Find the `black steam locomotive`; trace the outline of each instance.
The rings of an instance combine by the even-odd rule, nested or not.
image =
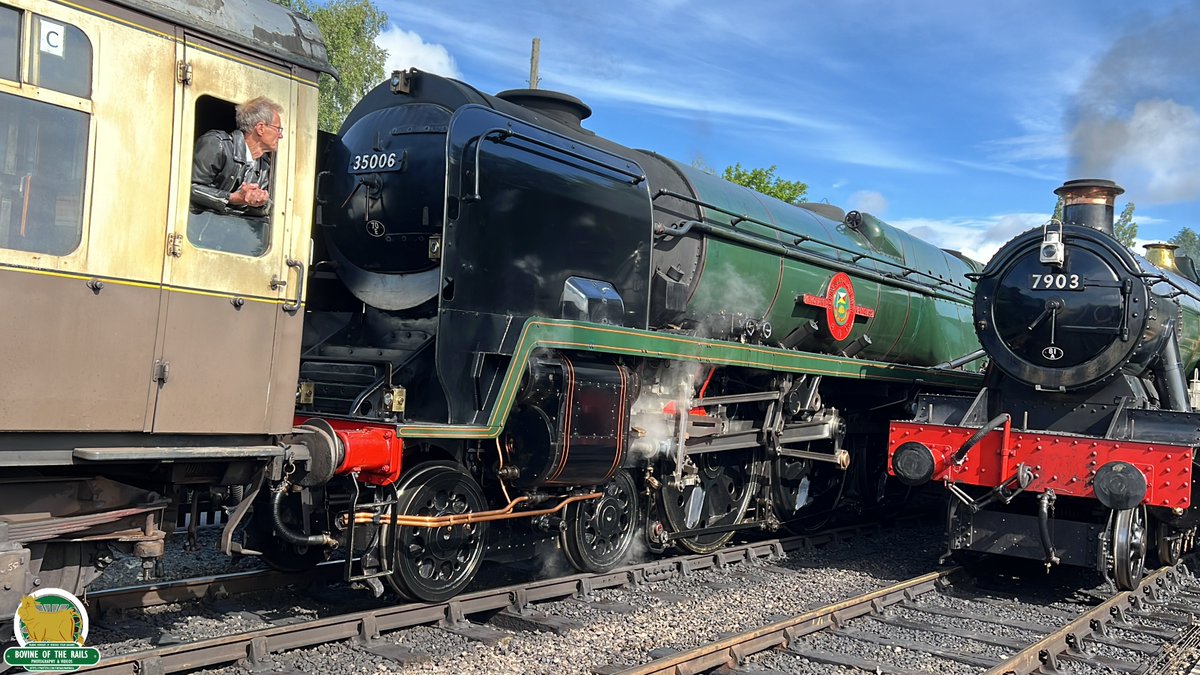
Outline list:
[[[1172,564],[1190,547],[1200,515],[1193,478],[1195,448],[1200,442],[1200,416],[1191,409],[1197,392],[1189,390],[1186,374],[1194,371],[1200,356],[1200,288],[1193,262],[1164,245],[1149,246],[1153,261],[1135,255],[1113,237],[1113,200],[1124,190],[1107,180],[1072,180],[1055,191],[1064,198],[1063,219],[1022,234],[1001,248],[978,276],[973,318],[976,332],[991,361],[983,389],[973,398],[921,396],[914,420],[891,424],[889,448],[892,473],[910,485],[943,480],[952,495],[948,527],[949,551],[994,553],[1095,568],[1111,576],[1121,588],[1130,589],[1141,576],[1147,551],[1156,548],[1160,562]]]
[[[979,348],[969,328],[970,289],[963,276],[979,267],[869,216],[819,204],[787,205],[653,153],[623,148],[581,127],[590,110],[574,96],[525,89],[488,96],[458,81],[412,71],[398,73],[364,97],[328,144],[317,188],[317,262],[310,280],[296,422],[310,457],[270,487],[274,529],[269,542],[251,542],[283,565],[324,552],[332,539],[361,553],[348,577],[427,600],[444,599],[468,585],[485,555],[498,559],[529,558],[532,546],[555,541],[577,569],[599,571],[618,565],[639,535],[650,550],[714,551],[740,530],[818,524],[846,501],[875,506],[885,497],[885,423],[920,391],[960,392],[978,387],[978,374],[941,365]]]

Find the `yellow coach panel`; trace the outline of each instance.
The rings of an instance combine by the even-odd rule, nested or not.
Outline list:
[[[175,60],[173,38],[68,6],[39,0],[0,0],[0,20],[20,30],[19,77],[0,81],[0,187],[0,246],[0,315],[17,318],[0,325],[0,430],[52,430],[143,431],[154,366],[167,207],[173,122],[172,66]],[[127,68],[138,63],[136,77]]]

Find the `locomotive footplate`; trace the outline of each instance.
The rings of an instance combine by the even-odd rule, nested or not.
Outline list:
[[[1137,469],[1128,476],[1135,480],[1138,472],[1145,481],[1145,495],[1139,502],[1148,506],[1183,510],[1191,505],[1193,449],[1186,446],[1064,435],[1044,431],[1011,429],[1009,423],[997,427],[969,446],[964,454],[960,452],[978,432],[978,428],[895,421],[889,428],[889,474],[913,484],[930,480],[985,487],[996,487],[1013,475],[1019,465],[1026,465],[1033,470],[1033,480],[1026,489],[1031,492],[1054,491],[1057,495],[1098,499],[1094,481],[1106,466]],[[955,461],[956,452],[961,455],[961,461]]]

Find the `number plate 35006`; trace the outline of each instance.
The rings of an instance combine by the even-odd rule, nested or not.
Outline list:
[[[366,172],[394,171],[402,168],[402,163],[397,153],[372,153],[353,155],[350,161],[349,171],[357,173]]]

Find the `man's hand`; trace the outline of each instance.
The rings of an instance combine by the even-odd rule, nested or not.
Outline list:
[[[261,207],[269,202],[269,194],[267,190],[260,188],[258,184],[254,183],[243,183],[237,191],[230,193],[229,204],[236,206]]]

